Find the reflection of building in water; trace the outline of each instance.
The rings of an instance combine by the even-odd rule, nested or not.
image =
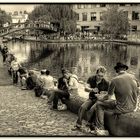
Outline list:
[[[138,47],[130,46],[128,47],[127,48],[127,56],[128,56],[127,60],[127,64],[129,67],[129,71],[130,71],[135,74],[138,79],[140,80],[140,54],[139,56],[140,52],[140,48]]]
[[[86,77],[91,75],[96,72],[96,70],[99,65],[99,57],[98,53],[97,53],[93,51],[85,50],[81,50],[79,53],[79,59],[77,63],[77,70],[80,77]]]
[[[32,45],[31,53],[31,57],[30,59],[33,63],[31,67],[35,67],[39,69],[45,68],[50,70],[53,75],[57,77],[61,75],[61,68],[63,67],[68,69],[72,72],[75,72],[76,75],[77,69],[75,67],[77,66],[77,62],[79,57],[79,54],[78,47],[70,45],[71,44],[65,44],[64,48],[63,46],[62,48],[61,44],[46,44],[44,45],[39,43],[35,48]]]
[[[23,44],[19,43],[20,42],[15,42],[13,46],[13,44],[11,41],[10,44],[7,46],[11,46],[9,48],[10,52],[12,52],[17,58],[19,62],[23,62],[28,61],[28,60],[30,56],[30,46],[29,42],[25,43],[23,47]]]
[[[127,64],[130,68],[129,67],[129,71],[136,73],[136,77],[140,79],[140,48],[135,46],[128,46],[120,44],[113,44],[107,43],[103,44],[93,43],[95,44],[90,43],[80,44],[70,44],[62,46],[61,44],[50,44],[35,42],[24,42],[26,43],[20,42],[9,42],[8,46],[11,51],[17,56],[20,61],[29,61],[25,64],[30,68],[44,69],[45,68],[50,70],[52,75],[54,75],[57,79],[57,77],[61,76],[61,68],[64,67],[75,73],[82,80],[86,81],[88,77],[95,73],[98,66],[101,65],[105,66],[107,70],[107,75],[108,79],[112,79],[115,75],[114,67],[116,63],[120,61]]]

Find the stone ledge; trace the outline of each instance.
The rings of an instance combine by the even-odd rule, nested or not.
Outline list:
[[[131,113],[123,114],[118,117],[118,118],[109,111],[106,111],[105,114],[105,126],[109,131],[112,137],[113,136],[140,136],[140,111]],[[71,95],[70,100],[65,100],[66,106],[67,104],[68,110],[69,110],[74,113],[77,114],[80,107],[84,102],[86,99],[87,98],[79,97],[80,93],[76,94],[78,95]],[[83,92],[83,88],[82,90],[79,90],[79,92]],[[40,74],[37,71],[36,75]],[[86,114],[84,118],[86,119]]]
[[[140,136],[140,112],[136,112],[124,114],[118,116],[114,115],[113,114],[111,111],[106,111],[105,114],[105,126],[109,131],[112,137],[113,136]],[[86,99],[84,99],[80,97],[74,96],[72,97],[71,97],[69,101],[67,100],[65,101],[67,102],[65,102],[67,106],[70,111],[77,114],[80,107],[85,100]]]

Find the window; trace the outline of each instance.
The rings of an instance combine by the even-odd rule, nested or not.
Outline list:
[[[103,12],[100,12],[100,20],[103,20]]]
[[[129,4],[132,6],[138,6],[138,4]]]
[[[139,20],[139,13],[134,11],[132,11],[132,20]]]
[[[133,31],[137,31],[137,25],[133,25],[131,26],[132,30]]]
[[[83,8],[88,8],[88,6],[89,5],[85,4],[84,3]]]
[[[121,5],[120,3],[120,6],[124,6],[126,5],[122,3]]]
[[[77,7],[79,9],[83,8],[82,7],[81,4],[78,4]]]
[[[79,21],[79,15],[80,14],[76,13],[76,20]]]
[[[91,21],[96,21],[96,12],[91,12]]]
[[[87,13],[82,13],[82,17],[83,21],[87,21]]]
[[[128,17],[128,11],[123,11],[125,16]]]
[[[96,4],[96,7],[100,7],[100,4]]]
[[[95,8],[96,6],[96,4],[92,4],[91,7],[91,8]]]
[[[106,4],[100,4],[100,7],[106,7]]]

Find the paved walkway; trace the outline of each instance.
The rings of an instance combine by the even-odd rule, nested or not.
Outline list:
[[[7,84],[7,86],[12,84],[12,80],[10,76],[9,77],[8,72],[6,68],[6,64],[5,66],[2,61],[2,56],[0,53],[0,86],[6,86]]]
[[[38,98],[34,96],[34,92],[33,91],[25,90],[21,90],[19,86],[15,86],[11,85],[12,82],[10,76],[8,76],[7,72],[3,65],[1,61],[1,55],[0,57],[0,136],[90,136],[91,134],[81,132],[77,131],[72,131],[71,129],[75,123],[76,118],[77,120],[77,115],[74,114],[68,111],[54,111],[50,110],[46,103],[45,99]]]

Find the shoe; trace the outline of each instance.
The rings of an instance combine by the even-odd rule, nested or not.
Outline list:
[[[90,133],[94,135],[98,135],[97,134],[96,130],[91,130]]]
[[[47,99],[48,98],[44,95],[39,96],[43,99]]]
[[[99,136],[109,136],[109,134],[108,130],[104,130],[96,129],[95,132],[96,130],[96,135]]]
[[[58,111],[58,109],[56,108],[50,107],[50,110]]]
[[[49,105],[53,105],[51,104],[53,103],[48,101],[47,104]]]
[[[22,87],[21,90],[26,90],[28,88]]]
[[[70,130],[74,131],[82,129],[81,128],[81,126],[77,124]]]
[[[62,111],[67,110],[67,106],[64,104],[58,107],[59,112],[60,111]]]
[[[91,123],[87,122],[85,126],[88,127],[92,126],[91,125]]]

